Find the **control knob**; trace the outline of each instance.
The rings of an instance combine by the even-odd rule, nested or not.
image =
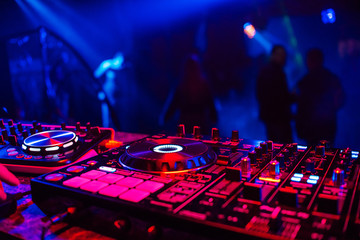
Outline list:
[[[249,157],[245,157],[241,159],[241,170],[244,174],[245,173],[251,172],[251,161]]]
[[[177,136],[180,137],[184,137],[185,135],[185,126],[182,124],[181,124],[177,126]]]
[[[200,139],[201,138],[200,127],[198,126],[194,126],[193,129],[193,137],[196,139]]]
[[[315,163],[314,159],[310,158],[308,158],[305,163],[306,171],[309,172],[313,173],[315,170]]]
[[[315,156],[320,157],[324,157],[325,155],[325,146],[321,145],[320,146],[316,146],[315,149]]]
[[[214,141],[218,141],[220,140],[219,129],[215,128],[212,128],[211,137],[212,140]]]
[[[271,177],[275,177],[280,175],[280,165],[278,161],[274,160],[270,162],[269,165],[269,174]]]
[[[237,130],[234,130],[232,131],[231,142],[239,142],[239,132]]]
[[[343,170],[339,168],[335,168],[333,172],[332,179],[333,182],[335,186],[339,187],[340,186],[344,184],[345,183],[344,180],[344,170]]]

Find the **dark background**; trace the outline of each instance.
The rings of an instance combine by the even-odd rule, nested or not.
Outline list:
[[[336,145],[340,147],[349,146],[356,149],[360,149],[360,120],[358,91],[359,87],[360,53],[360,2],[356,0],[341,1],[281,0],[276,1],[266,0],[247,1],[243,0],[116,0],[100,1],[2,0],[0,4],[0,111],[3,118],[9,117],[21,120],[33,120],[33,115],[19,111],[14,94],[19,94],[21,86],[27,90],[20,95],[29,99],[27,107],[21,110],[46,112],[38,120],[49,122],[63,121],[71,123],[75,121],[101,123],[101,109],[97,94],[104,77],[96,80],[92,77],[92,73],[102,61],[113,58],[116,52],[122,52],[125,59],[125,68],[114,72],[115,76],[112,87],[114,94],[113,111],[119,120],[119,131],[148,133],[163,130],[174,131],[176,124],[176,117],[163,125],[159,119],[164,113],[167,100],[180,79],[184,58],[191,53],[198,53],[203,63],[203,69],[211,85],[219,117],[217,126],[223,136],[229,136],[232,129],[238,129],[242,138],[265,139],[264,127],[258,119],[257,104],[254,93],[255,80],[260,68],[266,62],[269,48],[274,44],[283,44],[289,50],[286,71],[290,89],[306,72],[304,55],[309,48],[316,47],[322,49],[325,55],[325,65],[340,77],[346,93],[346,103],[338,114],[338,127]],[[35,60],[37,54],[41,54],[41,48],[37,45],[40,39],[36,39],[39,27],[45,27],[51,35],[65,43],[58,48],[72,52],[69,58],[65,53],[48,54],[50,59],[45,63],[40,60],[38,68],[32,68],[20,86],[13,83],[10,70],[11,55],[25,55],[9,49],[9,40],[16,39],[15,46],[23,36],[33,36],[27,52]],[[35,99],[39,92],[47,91],[47,85],[42,86],[44,64],[60,66],[67,75],[68,82],[62,95],[56,98],[72,106],[68,116],[54,117],[48,113],[54,110],[47,105],[48,100]],[[321,19],[321,11],[332,7],[336,13],[336,23],[324,24]],[[253,23],[261,39],[250,39],[243,33],[243,25],[247,22]],[[34,84],[24,87],[29,81]]]

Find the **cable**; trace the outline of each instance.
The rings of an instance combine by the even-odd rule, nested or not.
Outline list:
[[[70,207],[65,211],[63,212],[52,216],[48,218],[47,225],[45,221],[44,226],[42,229],[41,236],[41,240],[44,240],[47,232],[49,229],[53,224],[57,224],[62,222],[69,216],[75,213],[76,209],[75,207]]]

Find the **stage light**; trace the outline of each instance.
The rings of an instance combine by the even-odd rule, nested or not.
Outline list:
[[[322,20],[324,24],[330,23],[334,23],[336,20],[335,12],[334,10],[330,8],[331,9],[326,9],[321,12]]]
[[[254,27],[251,23],[248,22],[244,24],[244,32],[250,39],[254,38],[254,37],[256,33],[256,31]]]

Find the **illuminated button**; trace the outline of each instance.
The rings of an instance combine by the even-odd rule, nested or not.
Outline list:
[[[119,169],[117,172],[118,173],[125,176],[129,176],[132,175],[133,172],[132,171]]]
[[[22,148],[25,150],[28,148],[23,144],[22,143]]]
[[[77,166],[72,166],[66,169],[67,172],[76,173],[82,172],[85,168],[84,166],[80,166],[76,165]]]
[[[100,166],[99,168],[100,170],[112,173],[116,171],[118,169],[114,168],[105,166]]]
[[[309,179],[308,178],[307,183],[315,185],[316,183],[317,185],[317,180],[311,179]]]
[[[8,147],[7,152],[12,152],[18,150],[15,148],[9,148]]]
[[[92,161],[89,161],[86,163],[92,166],[96,164],[97,162],[98,161],[90,160]]]
[[[106,173],[101,171],[96,170],[92,170],[88,172],[82,174],[81,177],[92,179],[96,179],[104,175],[106,175]]]
[[[315,175],[311,175],[310,174],[309,179],[316,180],[320,179],[319,178],[319,176]]]
[[[107,186],[108,186],[108,184],[103,182],[96,181],[92,181],[87,183],[86,183],[80,187],[80,189],[88,191],[94,193],[98,192],[99,190]]]
[[[54,174],[50,174],[46,176],[45,175],[45,180],[50,181],[58,181],[64,178],[64,175],[62,174],[56,173],[52,173]]]
[[[59,150],[59,147],[57,146],[53,146],[55,147],[51,147],[45,148],[45,151],[54,151]]]
[[[23,158],[25,156],[23,154],[20,154],[16,155],[16,158]]]
[[[130,177],[126,177],[126,178],[119,180],[121,181],[116,182],[117,185],[125,186],[130,188],[134,187],[139,184],[143,182],[143,180],[136,178]]]
[[[139,202],[144,199],[151,194],[148,192],[143,191],[135,189],[130,189],[130,190],[126,192],[119,196],[119,198],[125,200],[133,202]]]
[[[172,179],[170,178],[156,177],[156,176],[151,179],[154,181],[165,183],[169,183],[172,182]]]
[[[45,158],[48,159],[52,159],[54,157],[51,155],[46,155]]]
[[[117,197],[121,194],[127,191],[128,189],[127,187],[115,185],[111,185],[109,186],[104,188],[99,191],[99,194],[111,197]]]
[[[63,148],[67,148],[73,145],[75,143],[72,142],[70,142],[65,144],[64,143]]]
[[[301,180],[301,178],[297,177],[293,177],[292,176],[291,181],[298,182],[302,181]]]
[[[152,181],[147,181],[137,186],[136,189],[143,190],[148,192],[153,193],[157,191],[163,187],[164,187],[164,184],[162,183],[160,183]]]
[[[70,179],[63,182],[64,185],[69,187],[78,188],[82,185],[92,180],[89,179],[80,177],[76,176],[76,177]]]
[[[108,183],[114,183],[124,178],[124,176],[118,174],[114,174],[110,173],[97,179],[99,181],[100,181]]]
[[[294,175],[293,176],[298,178],[302,178],[303,176],[303,174],[301,173],[294,173]]]
[[[33,157],[30,155],[26,155],[25,154],[24,159],[31,159]]]
[[[9,156],[13,156],[18,155],[18,152],[17,151],[13,151],[8,153]]]
[[[123,143],[118,141],[113,140],[109,140],[109,141],[105,143],[105,147],[110,149],[111,148],[117,148],[123,145]]]
[[[307,146],[298,145],[298,149],[302,150],[306,150],[307,148]]]
[[[309,218],[310,215],[308,213],[302,212],[298,212],[297,215],[299,218],[305,219]]]
[[[148,174],[139,173],[135,173],[134,172],[133,177],[140,178],[146,180],[148,180],[152,178],[152,175]]]
[[[29,151],[35,152],[39,152],[42,150],[39,148],[31,148],[30,146]]]

